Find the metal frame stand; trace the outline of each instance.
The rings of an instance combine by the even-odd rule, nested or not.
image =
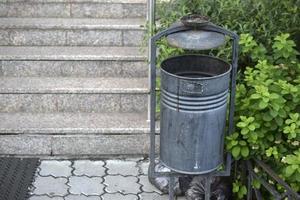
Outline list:
[[[155,146],[156,141],[155,124],[156,100],[156,61],[157,57],[156,53],[157,47],[156,42],[161,38],[169,35],[173,33],[195,29],[195,28],[188,27],[181,24],[177,24],[177,25],[158,33],[151,38],[149,42],[150,48],[150,64],[149,68],[150,72],[150,155],[149,153],[150,160],[149,177],[169,177],[169,199],[174,200],[175,198],[174,185],[175,187],[175,177],[182,176],[184,175],[173,171],[169,172],[155,172]],[[230,37],[232,40],[232,67],[230,87],[229,117],[228,124],[228,128],[227,135],[232,134],[234,127],[233,115],[234,117],[234,108],[235,92],[236,80],[238,56],[238,42],[239,38],[237,34],[210,23],[197,28],[197,30],[211,31],[223,34]],[[226,158],[225,169],[224,171],[215,171],[208,174],[200,174],[206,178],[205,190],[205,200],[210,200],[210,195],[211,181],[213,177],[218,176],[229,176],[231,169],[231,162],[232,158],[230,153],[228,153]]]
[[[175,185],[175,177],[169,177],[169,200],[175,200],[176,197],[174,189]]]

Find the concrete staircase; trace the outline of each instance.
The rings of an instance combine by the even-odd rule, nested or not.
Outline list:
[[[139,52],[145,30],[143,26],[146,19],[146,0],[0,0],[0,120],[0,155],[45,156],[63,156],[69,157],[127,155],[140,155],[148,153],[149,141],[148,137],[149,125],[147,121],[148,69],[146,61],[146,55]]]

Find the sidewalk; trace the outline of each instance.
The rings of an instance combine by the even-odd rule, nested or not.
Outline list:
[[[129,159],[125,160],[43,160],[37,170],[35,177],[34,185],[31,189],[31,196],[28,200],[168,200],[168,196],[163,194],[149,183],[147,175],[148,167],[148,161],[136,159]],[[184,200],[184,197],[180,197],[179,200]]]

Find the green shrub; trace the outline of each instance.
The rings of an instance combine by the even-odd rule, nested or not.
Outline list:
[[[246,160],[254,157],[262,160],[271,166],[279,176],[292,186],[295,191],[300,191],[300,73],[299,56],[296,49],[300,50],[300,0],[276,0],[270,1],[262,0],[170,0],[157,0],[157,21],[156,32],[164,29],[185,15],[195,13],[209,16],[212,22],[236,32],[240,35],[240,42],[239,69],[244,69],[240,72],[237,86],[235,119],[236,125],[235,133],[226,138],[226,147],[232,154],[236,160]],[[237,199],[243,199],[247,192],[247,188],[245,187],[242,167],[235,167],[233,189]],[[159,44],[159,62],[169,56],[187,52],[171,48],[167,44],[163,39]],[[218,56],[229,57],[228,46],[218,49]],[[260,184],[255,179],[252,184],[254,188],[259,188]],[[257,171],[266,181],[268,177]],[[276,186],[278,190],[282,192],[282,187]],[[216,54],[216,50],[210,53]]]
[[[268,51],[272,50],[272,38],[281,33],[289,33],[294,41],[295,40],[299,50],[300,46],[300,0],[273,0],[271,1],[265,0],[187,0],[157,0],[157,12],[156,14],[158,19],[156,31],[159,31],[166,28],[186,14],[197,13],[209,16],[213,23],[237,32],[238,34],[247,33],[251,34],[257,42],[262,44]],[[244,54],[240,56],[240,62],[242,66],[250,64],[249,61],[248,55]],[[167,49],[166,43],[160,44],[162,49]],[[168,55],[162,54],[161,57],[167,56]]]
[[[250,34],[242,34],[240,42],[242,49],[242,54],[246,54],[250,56],[256,64],[254,67],[246,67],[242,78],[237,85],[236,102],[236,111],[235,116],[236,128],[235,133],[227,137],[227,150],[231,152],[234,158],[238,160],[243,159],[247,159],[252,157],[261,159],[268,163],[282,178],[290,184],[295,191],[300,191],[300,110],[300,63],[296,56],[295,43],[289,39],[289,34],[283,34],[276,36],[272,45],[272,51],[267,52],[262,44],[257,43]],[[238,194],[239,190],[236,189]]]

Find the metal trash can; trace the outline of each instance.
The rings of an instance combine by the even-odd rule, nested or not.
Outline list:
[[[160,158],[162,163],[169,168],[177,172],[187,174],[205,174],[216,170],[223,162],[223,156],[224,140],[226,120],[227,102],[229,90],[231,65],[223,60],[214,57],[203,55],[186,55],[169,58],[163,61],[161,65],[161,103],[160,138]]]

